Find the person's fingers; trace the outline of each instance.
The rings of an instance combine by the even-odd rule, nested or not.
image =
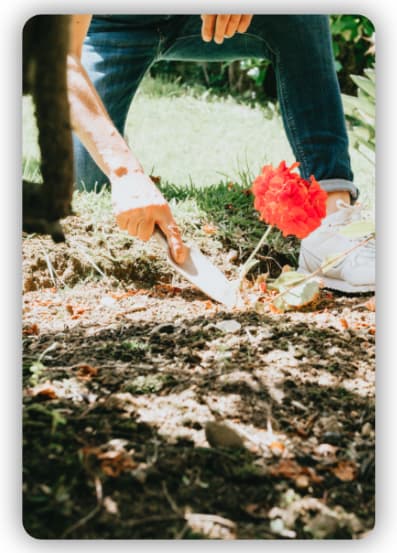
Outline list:
[[[188,249],[183,243],[181,235],[177,225],[171,215],[166,219],[158,220],[157,223],[162,231],[166,237],[170,248],[171,254],[176,263],[181,264],[185,261],[188,253]]]
[[[137,237],[146,242],[150,239],[154,231],[154,224],[155,226],[154,220],[149,218],[144,220],[140,222],[137,228]]]
[[[145,222],[145,221],[144,217],[134,214],[134,216],[129,219],[128,225],[127,229],[129,234],[133,236],[138,236],[138,229],[139,225],[140,225]]]
[[[251,23],[253,16],[254,15],[250,15],[244,14],[246,15],[242,15],[238,26],[237,31],[240,33],[245,33],[248,29]]]
[[[222,44],[224,40],[225,35],[225,31],[231,16],[229,15],[223,14],[217,16],[214,37],[214,41],[218,44]]]
[[[233,37],[236,32],[242,17],[241,15],[231,15],[228,23],[225,30],[225,38],[229,38]]]
[[[201,32],[202,38],[205,42],[210,42],[212,39],[214,35],[216,20],[217,16],[215,15],[203,15],[201,16],[202,22],[202,28]]]
[[[128,212],[123,212],[116,215],[116,222],[120,229],[122,230],[126,230],[128,226],[129,219],[129,215]]]

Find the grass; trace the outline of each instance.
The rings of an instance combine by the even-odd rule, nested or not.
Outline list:
[[[246,191],[264,163],[278,164],[283,158],[288,162],[294,161],[278,112],[274,107],[250,107],[230,98],[219,98],[202,88],[188,89],[177,84],[146,77],[131,106],[126,127],[127,140],[149,174],[159,177],[159,186],[170,204],[185,237],[194,239],[213,254],[222,247],[236,250],[240,260],[244,260],[256,244],[265,229],[253,208],[252,197]],[[109,192],[104,191],[100,194],[75,192],[74,204],[76,212],[82,215],[85,221],[105,229],[114,224],[112,218]],[[25,178],[36,180],[40,178],[36,127],[30,98],[23,98],[23,169]],[[361,191],[361,201],[368,209],[373,209],[375,204],[374,165],[352,148],[350,153],[354,172]],[[297,260],[297,241],[283,238],[276,232],[272,234],[270,251],[266,255],[281,254],[281,262],[294,265]],[[208,237],[201,228],[207,223],[213,223],[217,229],[215,236]]]
[[[178,186],[193,185],[200,188],[217,184],[222,180],[241,181],[241,174],[257,174],[264,163],[277,163],[281,160],[294,161],[280,118],[273,106],[263,108],[258,106],[254,108],[242,104],[231,98],[219,98],[201,88],[189,89],[180,86],[176,83],[147,77],[143,82],[131,106],[126,127],[127,139],[148,173],[161,176],[162,180]],[[30,98],[23,98],[23,147],[24,173],[37,176],[39,153],[37,145],[37,135]],[[350,152],[355,179],[361,191],[361,199],[367,207],[373,208],[375,197],[375,175],[374,166],[352,147]]]

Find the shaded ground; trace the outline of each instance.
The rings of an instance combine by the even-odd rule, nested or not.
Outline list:
[[[44,538],[352,538],[364,536],[374,525],[374,450],[375,314],[368,296],[350,298],[323,291],[317,305],[300,312],[279,314],[264,305],[261,314],[249,306],[228,312],[179,280],[152,253],[138,254],[119,232],[117,249],[109,236],[96,249],[107,252],[109,266],[93,266],[88,247],[89,231],[77,217],[68,221],[69,245],[54,245],[50,241],[32,237],[24,239],[24,526],[32,536]],[[214,246],[208,252],[230,277],[237,271],[228,252]]]

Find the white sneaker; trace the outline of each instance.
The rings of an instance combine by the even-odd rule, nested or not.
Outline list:
[[[305,273],[311,273],[317,270],[328,259],[352,248],[364,239],[351,239],[339,233],[342,228],[354,221],[362,220],[361,207],[358,205],[352,206],[340,201],[338,205],[338,211],[326,217],[319,228],[314,231],[306,238],[302,240],[299,261],[299,271]],[[344,292],[353,293],[375,291],[375,240],[371,239],[365,244],[355,249],[333,267],[319,274],[326,287]]]

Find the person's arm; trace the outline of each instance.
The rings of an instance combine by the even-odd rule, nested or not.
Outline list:
[[[209,42],[213,39],[216,44],[222,44],[225,38],[231,38],[237,33],[245,33],[248,29],[252,21],[253,15],[244,14],[240,15],[224,14],[218,15],[201,15],[202,23],[202,37],[205,42]]]
[[[150,178],[145,174],[141,165],[111,120],[98,94],[81,62],[82,45],[91,21],[91,15],[73,15],[71,21],[70,46],[67,67],[68,89],[72,127],[96,163],[110,180],[112,191],[112,200],[117,222],[120,228],[145,241],[149,239],[153,233],[155,225],[159,226],[167,238],[172,255],[177,262],[181,263],[185,260],[187,252],[168,204]]]

